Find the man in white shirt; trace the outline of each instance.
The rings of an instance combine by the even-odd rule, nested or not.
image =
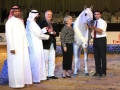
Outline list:
[[[96,72],[93,76],[106,76],[106,43],[107,45],[106,33],[107,23],[102,19],[101,18],[101,12],[99,11],[95,11],[94,13],[95,19],[96,17],[95,24],[94,26],[90,26],[91,30],[92,28],[92,33],[91,34],[94,40],[93,42],[94,56],[95,60],[95,64]]]
[[[8,69],[9,85],[10,87],[15,88],[22,88],[26,85],[24,84],[32,84],[32,77],[30,63],[29,58],[28,47],[28,43],[26,35],[25,26],[24,28],[24,23],[20,16],[20,8],[18,6],[14,6],[10,11],[9,17],[7,18],[9,18],[6,23],[5,26],[6,37],[7,43],[7,57]]]

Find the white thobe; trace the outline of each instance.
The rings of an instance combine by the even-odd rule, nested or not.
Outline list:
[[[8,60],[7,58],[8,66],[8,72],[9,82],[9,86],[13,88],[19,88],[24,87],[25,84],[32,84],[32,76],[30,64],[28,49],[28,42],[27,40],[25,28],[23,23],[19,18],[15,18],[14,15],[12,18],[8,19],[8,21],[6,23],[5,28],[6,32],[7,48],[7,52]],[[15,54],[13,54],[9,51],[11,50],[15,50]]]
[[[40,28],[36,22],[31,20],[28,20],[27,23],[26,28],[27,32],[27,36],[29,44],[29,51],[31,64],[32,74],[33,82],[40,82],[42,80],[46,80],[46,75],[45,62],[43,48],[42,39],[46,39],[45,40],[49,38],[49,35],[47,35],[43,34],[45,27],[43,30],[41,29]]]

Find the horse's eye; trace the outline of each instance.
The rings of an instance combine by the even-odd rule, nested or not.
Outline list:
[[[85,13],[85,16],[87,16],[87,13]]]

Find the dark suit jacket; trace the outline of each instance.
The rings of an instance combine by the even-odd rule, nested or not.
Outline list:
[[[58,28],[57,23],[52,23],[53,30],[56,32],[56,35],[52,35],[47,32],[48,33],[44,33],[50,35],[50,38],[47,40],[42,40],[43,42],[43,48],[46,49],[50,49],[51,43],[55,44],[54,45],[54,49],[56,50],[56,38],[54,37],[59,36],[59,32]],[[48,24],[46,20],[44,20],[38,23],[41,29],[48,26]]]

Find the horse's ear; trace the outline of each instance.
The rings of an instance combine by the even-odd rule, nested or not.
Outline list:
[[[93,7],[92,4],[90,8],[92,11]]]
[[[88,7],[85,5],[84,8],[85,9]]]

